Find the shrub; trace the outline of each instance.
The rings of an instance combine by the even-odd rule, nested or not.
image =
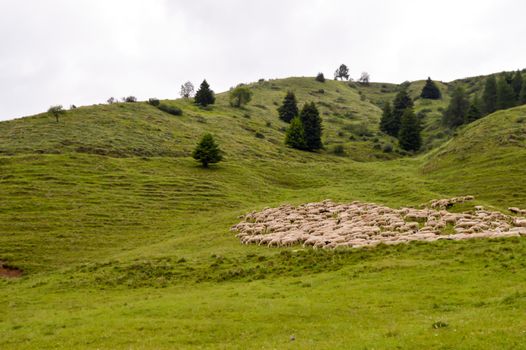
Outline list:
[[[264,134],[263,134],[260,132],[256,132],[255,135],[256,138],[263,139],[265,138]]]
[[[165,104],[160,104],[156,107],[162,111],[176,116],[179,116],[183,114],[183,111],[179,108],[174,106],[170,106]]]
[[[124,102],[131,103],[137,102],[137,98],[134,96],[128,96],[124,98]]]
[[[393,150],[393,146],[391,144],[387,144],[385,145],[384,145],[382,150],[383,150],[384,153],[391,153]]]
[[[148,103],[153,106],[159,106],[160,102],[160,100],[156,98],[149,98]]]
[[[339,144],[333,147],[332,152],[333,154],[338,155],[340,156],[345,154],[345,150],[343,145]]]
[[[325,93],[324,89],[319,89],[317,92],[321,94],[324,94]]]
[[[272,125],[273,124],[269,121],[267,121],[266,124],[267,127],[271,127]]]
[[[323,83],[325,82],[325,78],[323,74],[324,73],[319,72],[321,73],[318,73],[315,79],[317,81]]]
[[[233,107],[241,107],[249,103],[251,99],[253,94],[251,90],[246,86],[242,85],[239,85],[231,91],[229,96],[230,100],[230,105]]]

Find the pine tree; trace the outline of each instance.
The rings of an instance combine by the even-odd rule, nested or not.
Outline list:
[[[422,142],[419,124],[412,108],[407,108],[404,112],[402,117],[401,122],[399,137],[399,144],[402,149],[409,151],[417,151],[420,149]]]
[[[458,86],[453,93],[450,103],[443,116],[443,120],[446,125],[452,128],[455,128],[465,123],[470,105],[463,88]]]
[[[505,77],[501,77],[498,81],[497,86],[497,103],[496,105],[497,109],[507,109],[512,107],[516,105],[516,101],[515,94],[511,85],[507,81]]]
[[[213,91],[211,90],[209,85],[205,79],[201,84],[200,87],[196,93],[194,99],[195,99],[195,103],[203,107],[210,105],[215,103],[215,96]]]
[[[285,144],[293,148],[302,150],[306,149],[304,130],[303,125],[299,116],[295,116],[292,120],[288,129],[286,133]]]
[[[518,103],[520,99],[520,93],[524,84],[522,74],[520,70],[517,70],[514,75],[511,84],[515,94],[516,100]]]
[[[413,102],[408,93],[407,88],[402,88],[398,93],[395,98],[393,102],[392,121],[388,127],[387,132],[390,136],[398,137],[399,132],[401,123],[401,119],[404,113],[407,108],[413,108]]]
[[[479,110],[480,103],[479,99],[477,95],[476,94],[470,104],[470,106],[467,112],[466,116],[465,123],[470,123],[478,119],[482,116],[480,109]]]
[[[491,75],[486,79],[485,86],[483,94],[484,108],[483,113],[488,114],[492,113],[496,110],[497,106],[497,85],[495,76]]]
[[[391,104],[387,101],[384,103],[382,116],[380,122],[380,129],[383,133],[389,134],[390,126],[391,125],[393,120],[393,116],[391,108]]]
[[[441,97],[441,93],[435,82],[432,81],[430,77],[429,76],[421,92],[420,96],[421,98],[430,99],[440,99]]]
[[[209,164],[216,163],[222,160],[221,151],[215,141],[212,135],[208,133],[204,135],[196,147],[192,154],[193,158],[201,162],[203,167],[207,168]]]
[[[293,92],[289,91],[286,95],[283,101],[283,104],[278,108],[279,118],[284,121],[288,123],[290,123],[293,118],[299,115],[297,114],[299,113],[295,96]]]
[[[322,128],[321,121],[318,110],[313,102],[304,105],[300,114],[300,118],[303,126],[304,132],[305,143],[306,149],[310,151],[320,149],[323,147],[321,139]]]
[[[521,105],[526,104],[526,84],[525,82],[522,86],[521,91],[519,97],[519,105]]]

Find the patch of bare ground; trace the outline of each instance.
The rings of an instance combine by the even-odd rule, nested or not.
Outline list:
[[[9,278],[14,278],[21,277],[23,272],[22,271],[22,270],[16,268],[8,265],[0,261],[0,277]]]

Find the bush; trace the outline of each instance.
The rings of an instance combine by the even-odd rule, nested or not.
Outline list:
[[[256,138],[263,139],[265,138],[264,134],[263,134],[260,132],[256,132],[255,135]]]
[[[174,106],[170,106],[165,104],[160,104],[156,107],[162,111],[176,116],[179,116],[183,114],[183,111],[179,108]]]
[[[134,96],[128,96],[124,98],[124,102],[131,103],[137,102],[137,98]]]
[[[332,150],[332,153],[340,156],[345,154],[345,150],[343,145],[339,144],[340,145],[335,145]]]
[[[160,100],[156,98],[149,98],[148,103],[153,106],[159,106],[160,102]]]
[[[384,153],[391,153],[393,150],[393,146],[391,144],[387,144],[385,145],[384,145],[382,150],[383,150]]]
[[[321,73],[318,73],[315,79],[317,81],[323,83],[325,82],[325,78],[323,74],[324,73],[319,72]]]

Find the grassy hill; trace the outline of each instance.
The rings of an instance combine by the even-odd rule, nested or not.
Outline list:
[[[526,208],[524,120],[525,106],[498,112],[461,129],[454,138],[434,138],[436,148],[415,158],[382,152],[382,146],[395,141],[377,132],[381,101],[394,97],[396,85],[351,86],[342,82],[317,83],[313,78],[293,78],[253,83],[254,99],[246,109],[230,108],[226,94],[220,94],[214,108],[203,110],[184,100],[163,101],[183,109],[183,116],[172,116],[142,102],[83,107],[68,112],[58,124],[46,114],[0,123],[0,262],[23,269],[22,279],[0,279],[0,345],[1,349],[66,348],[158,349],[183,348],[265,348],[524,348],[522,313],[526,306],[525,239],[512,239],[422,243],[358,250],[319,251],[300,247],[274,248],[241,245],[229,228],[243,213],[285,203],[297,204],[330,198],[336,201],[371,201],[396,207],[420,204],[434,198],[471,194],[478,199],[464,209],[480,204],[504,211],[510,205]],[[283,146],[285,124],[277,119],[277,106],[288,89],[294,90],[300,102],[315,101],[322,112],[326,149],[318,153],[299,152]],[[209,169],[202,169],[188,156],[202,133],[213,132],[226,154],[225,161]],[[436,135],[441,129],[433,129],[444,101],[416,100],[417,112],[427,108],[425,123],[428,135]],[[333,145],[343,144],[345,156],[332,155]],[[421,82],[412,83],[413,94]]]

